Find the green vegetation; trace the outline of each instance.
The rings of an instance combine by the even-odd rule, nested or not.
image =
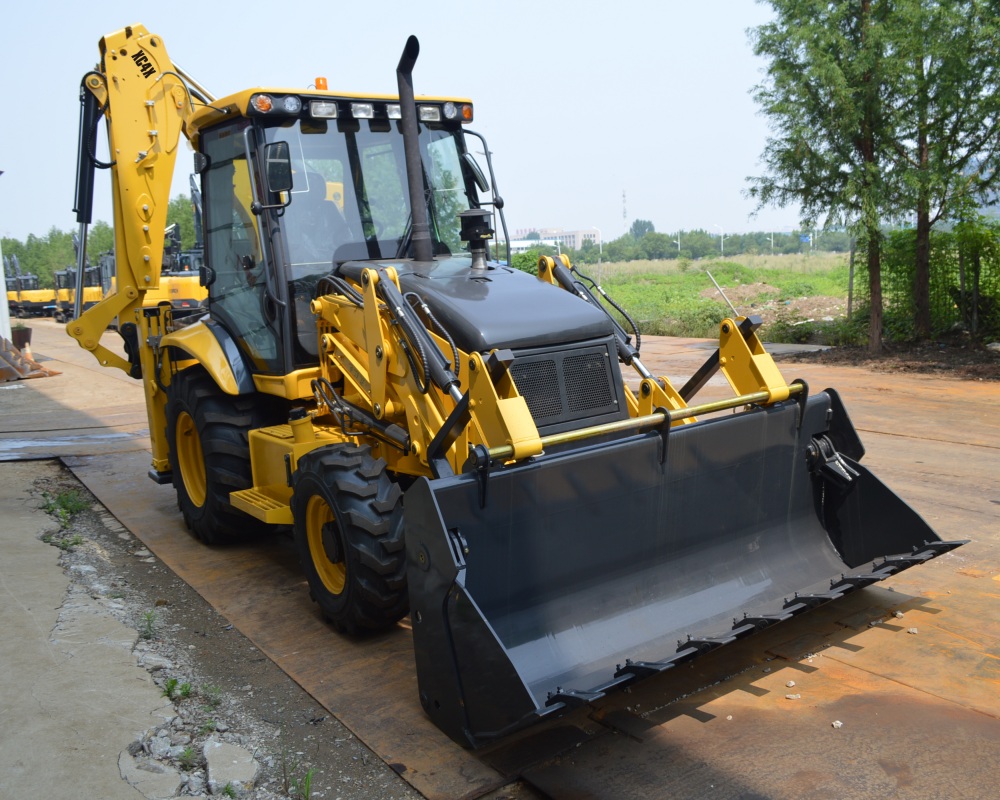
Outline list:
[[[178,678],[168,678],[163,687],[162,695],[170,700],[187,699],[193,694],[193,685],[189,682],[179,683]]]
[[[84,542],[83,536],[77,535],[62,537],[57,537],[52,534],[46,534],[42,536],[42,541],[48,544],[52,544],[60,549],[67,551],[71,550]]]
[[[154,610],[148,610],[142,616],[142,624],[139,631],[140,637],[145,640],[151,640],[155,638],[156,632],[157,618]]]
[[[61,529],[68,527],[73,517],[77,514],[88,509],[91,504],[90,499],[78,490],[67,490],[54,495],[47,493],[42,494],[44,501],[42,506],[43,510],[55,517],[59,521]]]
[[[190,771],[194,769],[198,764],[198,759],[197,752],[193,746],[186,746],[178,758],[178,762],[183,770]]]
[[[626,310],[644,334],[702,337],[711,338],[718,336],[718,324],[733,312],[715,289],[709,274],[719,283],[741,313],[752,313],[754,308],[766,304],[779,305],[804,296],[847,297],[849,276],[847,257],[838,253],[807,256],[740,256],[733,259],[693,262],[683,261],[639,261],[621,264],[606,264],[580,268],[584,273],[599,283],[613,300]],[[766,339],[782,341],[792,340],[792,319],[786,319],[766,332]]]
[[[210,711],[216,709],[221,705],[222,699],[222,689],[214,685],[209,685],[204,688],[201,693],[206,703],[206,710]]]

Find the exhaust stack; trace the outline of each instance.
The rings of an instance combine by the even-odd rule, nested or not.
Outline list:
[[[400,105],[408,188],[410,197],[412,227],[411,239],[413,243],[416,261],[430,261],[434,258],[429,229],[427,210],[423,187],[423,173],[419,147],[417,115],[412,82],[412,70],[419,53],[419,43],[417,38],[411,35],[407,41],[397,68],[397,79]]]

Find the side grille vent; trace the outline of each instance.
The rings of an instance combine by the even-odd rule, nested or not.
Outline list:
[[[604,343],[580,348],[518,353],[510,371],[518,390],[525,400],[532,415],[540,429],[588,419],[595,423],[622,416],[628,412],[616,384],[618,370],[613,369],[609,349]]]

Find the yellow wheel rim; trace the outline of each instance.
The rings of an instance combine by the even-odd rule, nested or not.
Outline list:
[[[197,507],[203,506],[206,498],[206,471],[203,453],[199,435],[194,420],[188,412],[182,412],[177,419],[175,444],[177,460],[185,490],[192,503]]]
[[[331,594],[338,595],[344,591],[346,580],[346,563],[342,560],[335,562],[330,561],[323,539],[323,526],[334,521],[334,514],[328,503],[321,496],[313,495],[308,502],[305,515],[305,527],[311,559],[317,574],[323,585]]]

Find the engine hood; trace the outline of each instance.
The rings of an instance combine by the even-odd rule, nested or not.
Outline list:
[[[392,264],[397,270],[402,291],[417,293],[428,305],[437,319],[450,333],[459,347],[466,352],[487,352],[495,348],[519,349],[550,346],[607,337],[613,333],[611,322],[601,311],[566,291],[510,267],[493,265],[487,270],[470,268],[470,259],[454,258],[435,262],[401,262]]]

